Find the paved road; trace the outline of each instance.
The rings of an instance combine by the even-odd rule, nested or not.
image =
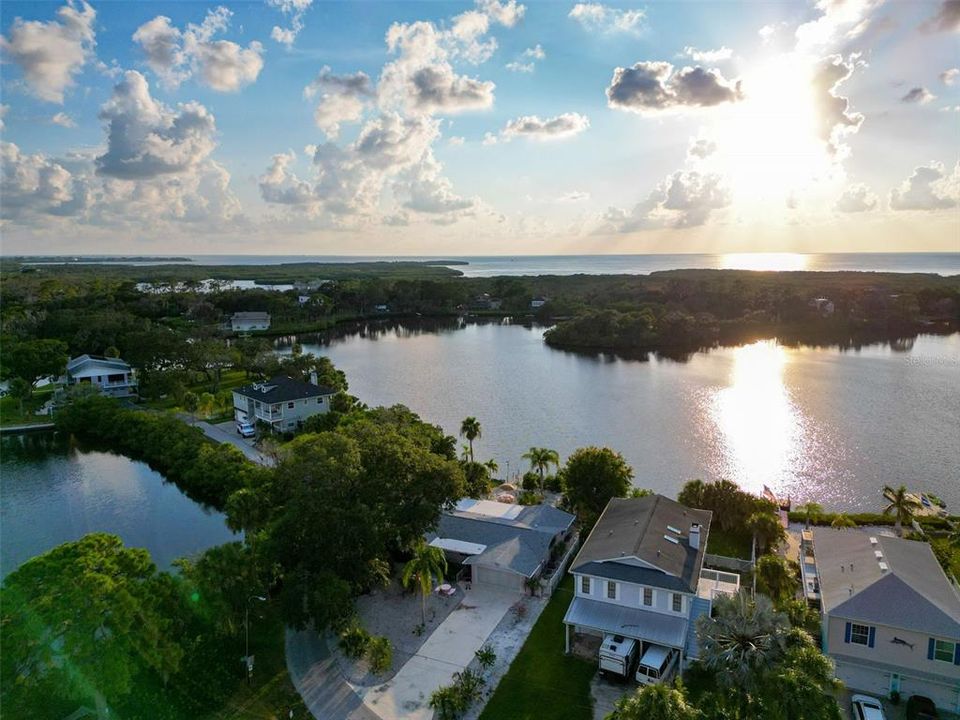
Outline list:
[[[379,716],[366,707],[346,681],[330,654],[326,642],[315,632],[310,630],[296,631],[288,629],[286,633],[286,657],[288,672],[296,688],[309,710],[317,720],[380,720]]]
[[[246,457],[252,461],[267,466],[271,466],[272,462],[270,458],[262,455],[248,442],[235,433],[225,430],[221,427],[202,421],[198,421],[194,424],[202,430],[211,439],[219,443],[227,443],[233,445],[243,452]],[[191,422],[191,417],[181,414],[179,416],[187,422]]]

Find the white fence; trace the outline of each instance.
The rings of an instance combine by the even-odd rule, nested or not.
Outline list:
[[[579,534],[574,534],[571,538],[568,544],[568,548],[559,562],[552,575],[548,578],[544,579],[544,585],[542,590],[545,597],[549,597],[560,581],[565,573],[567,566],[578,548],[579,542]]]

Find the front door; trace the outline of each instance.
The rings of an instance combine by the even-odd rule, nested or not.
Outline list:
[[[891,694],[895,692],[900,693],[900,675],[897,673],[891,673],[889,690]]]

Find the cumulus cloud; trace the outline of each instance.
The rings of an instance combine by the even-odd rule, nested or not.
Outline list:
[[[821,13],[817,18],[798,27],[796,33],[798,49],[805,51],[828,46],[839,38],[851,39],[862,35],[870,23],[870,13],[884,0],[818,0],[816,7]]]
[[[4,104],[0,104],[0,130],[3,130],[5,126],[4,123],[4,119],[7,114],[9,110],[9,105]]]
[[[952,175],[947,175],[943,163],[935,162],[928,165],[916,167],[911,176],[898,187],[890,191],[890,207],[894,210],[920,210],[929,211],[954,208],[960,204],[960,162],[954,169]]]
[[[484,109],[493,106],[495,83],[455,74],[448,65],[425,66],[411,75],[412,94],[411,99],[414,108],[427,113],[441,112],[446,113],[457,113],[471,110]]]
[[[263,66],[263,46],[254,40],[245,48],[231,41],[213,39],[216,34],[226,31],[233,13],[223,6],[209,11],[201,25],[189,24],[183,31],[172,25],[170,19],[164,16],[158,16],[138,27],[132,38],[143,50],[146,64],[166,88],[173,89],[192,76],[206,86],[221,92],[234,92],[256,80]]]
[[[516,0],[508,0],[508,2],[501,2],[498,0],[477,0],[477,5],[480,11],[486,15],[493,21],[505,27],[510,28],[514,27],[518,21],[522,19],[525,13],[525,6],[516,2]]]
[[[99,117],[105,122],[107,129],[107,151],[96,158],[97,174],[124,179],[152,178],[159,175],[184,172],[195,168],[209,156],[215,146],[215,118],[200,104],[193,102],[180,105],[177,111],[172,111],[151,97],[146,79],[138,71],[128,71],[114,89],[111,97],[101,109]]]
[[[877,198],[865,184],[859,183],[848,186],[835,203],[834,208],[836,211],[846,213],[854,213],[870,211],[876,208],[878,202]]]
[[[577,190],[574,190],[566,193],[556,198],[554,202],[561,204],[569,204],[583,202],[589,200],[591,196],[589,192]]]
[[[506,64],[505,68],[514,72],[529,73],[533,72],[537,61],[545,59],[546,54],[539,42],[535,47],[526,49],[516,60]]]
[[[402,173],[392,188],[395,195],[403,199],[401,207],[415,212],[433,215],[458,213],[474,207],[474,201],[459,196],[453,192],[452,184],[442,173],[442,167],[429,149],[416,164]]]
[[[267,0],[268,5],[278,9],[290,20],[290,27],[285,28],[278,26],[272,27],[271,38],[275,41],[288,47],[292,46],[297,36],[304,27],[302,17],[312,4],[313,0]]]
[[[831,153],[842,158],[849,150],[842,144],[842,138],[846,135],[855,133],[859,130],[864,118],[862,114],[850,111],[848,98],[837,95],[838,86],[852,75],[856,65],[855,57],[845,61],[840,55],[832,55],[821,60],[814,70],[813,81],[814,100],[818,118],[819,136],[826,144]]]
[[[83,0],[78,4],[71,1],[57,11],[58,20],[47,21],[25,21],[20,18],[15,19],[9,31],[9,37],[0,36],[0,48],[4,58],[17,64],[21,69],[30,92],[41,100],[63,104],[65,91],[74,85],[76,76],[93,53],[96,42],[94,24],[96,13],[92,7]]]
[[[937,98],[937,97],[924,87],[920,86],[911,88],[901,99],[900,102],[907,103],[926,104]]]
[[[668,177],[644,200],[628,211],[612,207],[603,215],[609,229],[620,233],[665,227],[684,228],[699,226],[705,224],[713,211],[728,207],[731,202],[730,192],[719,174],[694,171],[677,171]]]
[[[954,85],[960,76],[960,68],[951,68],[942,72],[939,77],[942,82],[946,85]]]
[[[0,189],[4,198],[3,217],[7,220],[14,220],[31,213],[59,215],[70,209],[75,197],[75,189],[72,174],[59,163],[41,154],[26,154],[21,152],[16,144],[0,141]],[[86,206],[86,195],[77,200]]]
[[[713,63],[730,59],[733,53],[732,49],[724,46],[716,49],[708,50],[700,50],[691,46],[686,46],[681,54],[682,55],[690,58],[696,62],[703,63]]]
[[[374,102],[375,92],[369,76],[362,72],[345,75],[335,75],[328,66],[324,66],[316,77],[304,90],[304,96],[309,100],[319,95],[319,101],[315,109],[314,118],[316,125],[331,139],[338,137],[341,124],[361,121],[365,109]]]
[[[629,68],[617,67],[607,91],[608,107],[642,113],[653,113],[673,108],[711,106],[741,100],[743,96],[739,81],[733,82],[726,80],[719,70],[700,67],[688,67],[675,71],[674,66],[667,62],[639,62]]]
[[[501,134],[505,140],[522,137],[537,140],[554,140],[572,137],[586,130],[590,124],[589,119],[585,116],[571,111],[551,118],[542,119],[535,115],[521,117],[508,121]]]
[[[702,160],[715,153],[717,149],[717,145],[714,141],[704,138],[691,138],[687,150],[687,155],[688,159],[695,159]]]
[[[576,21],[585,28],[589,30],[611,33],[620,33],[639,34],[644,29],[646,16],[645,11],[636,9],[628,10],[617,9],[598,3],[576,3],[567,16]]]
[[[960,0],[942,0],[942,1],[937,13],[922,24],[920,29],[926,32],[955,32],[960,31]]]
[[[72,128],[76,127],[75,121],[67,114],[63,112],[59,112],[50,118],[50,123],[66,128]]]

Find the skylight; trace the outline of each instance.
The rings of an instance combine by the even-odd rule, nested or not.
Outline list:
[[[674,544],[679,544],[679,540],[676,538],[672,536],[668,535],[664,535],[664,539]]]

